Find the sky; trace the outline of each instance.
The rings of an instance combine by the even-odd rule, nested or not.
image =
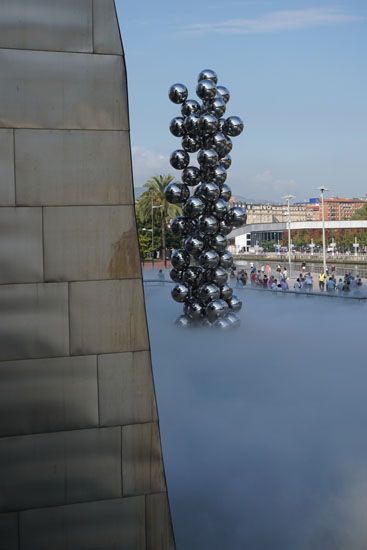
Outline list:
[[[127,65],[131,133],[135,186],[142,186],[151,175],[172,173],[178,180],[181,174],[169,165],[169,156],[173,150],[180,148],[180,140],[169,133],[170,119],[180,114],[179,107],[168,100],[168,89],[174,82],[182,82],[189,87],[189,97],[195,98],[197,76],[203,68],[212,68],[218,73],[219,83],[228,87],[232,95],[225,114],[241,116],[246,126],[246,131],[233,140],[232,164],[227,181],[234,195],[254,199],[278,201],[284,194],[291,193],[300,201],[318,195],[317,186],[326,185],[330,196],[354,197],[367,195],[367,2],[363,0],[336,1],[292,0],[210,0],[178,2],[163,0],[116,1]]]

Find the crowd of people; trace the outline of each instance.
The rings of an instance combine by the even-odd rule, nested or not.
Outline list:
[[[275,275],[271,274],[272,269],[269,263],[256,267],[251,261],[249,273],[244,269],[237,270],[236,266],[232,267],[230,275],[231,279],[236,279],[236,287],[243,287],[249,285],[276,291],[289,291],[291,283],[288,274],[287,268],[278,264]],[[343,293],[357,292],[363,285],[362,278],[351,274],[347,273],[342,277],[337,278],[335,274],[335,267],[333,266],[330,273],[321,269],[318,278],[318,292],[334,292]],[[302,271],[291,286],[294,291],[312,292],[315,286],[314,277],[311,272],[306,270],[306,264],[302,263]]]

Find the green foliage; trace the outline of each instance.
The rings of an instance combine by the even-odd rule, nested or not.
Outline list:
[[[355,213],[352,217],[353,220],[367,220],[367,202],[363,207],[356,211]]]

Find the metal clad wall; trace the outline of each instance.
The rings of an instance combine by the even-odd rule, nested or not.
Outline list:
[[[97,549],[166,550],[175,548],[167,496],[149,349],[133,201],[125,62],[113,0],[2,0],[0,14],[0,69],[2,82],[0,92],[0,550],[90,550]]]

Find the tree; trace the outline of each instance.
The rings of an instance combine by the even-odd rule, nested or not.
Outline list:
[[[359,209],[355,212],[351,219],[354,220],[367,220],[367,203],[364,205]]]
[[[144,185],[145,190],[137,201],[136,207],[138,216],[141,220],[145,220],[151,227],[152,221],[152,206],[157,206],[160,207],[154,210],[154,217],[159,219],[162,255],[166,266],[166,238],[167,226],[171,218],[172,218],[180,214],[181,210],[179,206],[168,203],[165,197],[164,191],[167,185],[174,180],[173,176],[168,174],[164,175],[159,175],[151,177]]]

